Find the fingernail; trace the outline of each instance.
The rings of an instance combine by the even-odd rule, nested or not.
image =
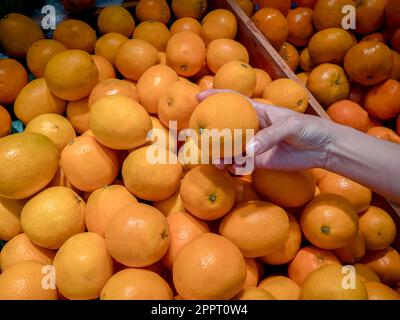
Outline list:
[[[246,156],[253,156],[259,152],[261,148],[261,143],[257,140],[252,140],[246,147]]]

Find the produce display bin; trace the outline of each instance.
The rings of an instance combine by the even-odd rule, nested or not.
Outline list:
[[[255,67],[263,69],[268,72],[273,79],[284,78],[289,78],[301,84],[296,75],[287,65],[276,50],[258,29],[252,21],[236,3],[234,0],[217,0],[210,2],[211,9],[223,8],[231,11],[236,16],[238,24],[238,39],[248,50],[250,58],[250,64]],[[375,193],[373,195],[372,204],[380,207],[387,211],[393,219],[398,230],[400,230],[400,205],[387,200]],[[305,113],[318,116],[330,120],[329,116],[314,96],[306,88],[309,93],[309,105]],[[400,250],[400,233],[398,232],[392,245],[396,250]]]

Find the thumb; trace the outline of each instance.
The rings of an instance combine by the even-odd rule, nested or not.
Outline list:
[[[246,156],[255,156],[263,153],[267,151],[287,138],[292,135],[294,130],[293,126],[289,126],[285,121],[280,121],[282,122],[277,122],[270,126],[258,132],[252,140],[247,144],[246,149]]]

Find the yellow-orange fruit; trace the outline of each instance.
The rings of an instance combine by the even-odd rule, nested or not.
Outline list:
[[[161,95],[164,93],[169,85],[177,81],[178,81],[178,75],[173,69],[168,66],[164,65],[155,65],[147,70],[141,77],[137,83],[137,91],[140,103],[144,106],[149,113],[156,114],[159,100]]]
[[[112,64],[115,66],[115,60],[118,50],[122,44],[129,40],[129,39],[121,34],[117,33],[106,33],[97,40],[95,46],[95,54],[102,56],[108,60]]]
[[[32,44],[37,41],[44,38],[44,35],[41,29],[34,20],[24,15],[17,13],[10,13],[3,17],[0,22],[0,43],[8,55],[23,58]]]
[[[14,103],[14,112],[19,120],[26,124],[37,116],[48,113],[53,113],[62,115],[64,113],[66,106],[66,101],[63,100],[54,95],[49,89],[49,87],[44,78],[40,78],[32,81],[23,88],[18,95]]]
[[[114,259],[123,264],[130,267],[143,267],[152,265],[161,259],[168,249],[170,242],[170,234],[168,222],[163,214],[158,210],[148,205],[137,203],[126,206],[113,216],[106,227],[105,236],[107,248],[108,251]]]
[[[27,203],[23,200],[17,200],[7,199],[0,196],[0,239],[7,241],[14,237],[18,234],[22,232],[22,228],[20,222],[20,217],[23,207]]]
[[[67,105],[66,112],[66,116],[68,120],[74,128],[77,134],[82,134],[90,129],[90,114],[88,106],[88,99],[86,98],[81,100],[75,101],[70,101]]]
[[[88,198],[85,209],[85,220],[88,231],[97,233],[104,237],[106,228],[110,219],[120,210],[126,206],[133,203],[137,203],[137,199],[123,186],[119,185],[108,185],[94,191]]]
[[[41,134],[32,132],[28,133],[20,133],[7,136],[0,139],[0,197],[11,199],[22,199],[30,197],[45,187],[52,179],[57,171],[59,164],[59,152],[56,145],[47,137]]]
[[[245,261],[239,249],[230,240],[215,234],[207,233],[190,242],[180,250],[175,260],[173,267],[173,281],[178,294],[186,300],[197,299],[223,300],[233,298],[242,289],[246,276],[246,266]]]
[[[265,263],[271,265],[279,265],[284,264],[289,262],[293,259],[300,248],[301,244],[302,236],[300,225],[294,216],[288,213],[289,223],[289,234],[287,239],[283,245],[269,254],[261,257],[260,259]]]
[[[320,194],[313,199],[304,209],[301,214],[300,222],[303,233],[308,240],[317,247],[324,249],[337,249],[348,245],[357,234],[359,225],[358,216],[351,203],[344,198],[334,194]]]
[[[2,272],[14,265],[26,261],[35,261],[43,264],[44,265],[52,265],[53,261],[56,251],[47,249],[36,245],[30,241],[28,237],[25,233],[21,233],[16,236],[6,243],[2,249],[0,256],[0,268]]]
[[[242,289],[239,293],[239,294],[234,297],[234,300],[276,300],[276,298],[268,291],[262,288],[256,287],[249,287]]]
[[[57,253],[54,260],[54,266],[56,274],[56,284],[59,291],[63,296],[71,300],[82,300],[97,299],[100,295],[102,289],[107,281],[113,275],[113,262],[111,257],[106,250],[105,240],[98,234],[89,232],[85,232],[76,235],[67,240]]]
[[[278,300],[298,300],[300,293],[300,289],[299,285],[292,280],[284,276],[269,276],[263,280],[259,283],[258,287],[268,291]]]
[[[214,220],[223,216],[229,212],[235,203],[235,190],[233,181],[227,172],[218,169],[212,165],[201,165],[194,168],[187,173],[182,181],[180,195],[183,205],[190,213],[203,220]]]
[[[85,202],[73,191],[70,188],[57,186],[46,189],[30,199],[24,207],[21,214],[21,224],[22,228],[31,241],[37,245],[50,249],[56,249],[60,248],[62,244],[72,236],[80,232],[83,232],[85,228],[84,215]]]
[[[116,55],[115,60],[115,64],[120,73],[126,78],[131,80],[138,81],[144,72],[151,67],[159,62],[159,58],[157,50],[150,44],[143,40],[137,39],[130,39],[122,44],[119,48]]]
[[[235,60],[223,64],[218,70],[215,76],[213,84],[213,88],[218,89],[229,89],[243,94],[249,97],[253,95],[257,82],[257,77],[255,72],[253,68],[248,64],[244,62]]]
[[[167,64],[176,71],[179,76],[189,77],[194,75],[202,69],[206,56],[206,48],[204,43],[201,38],[197,34],[190,32],[180,32],[171,36],[169,40],[166,48]]]
[[[337,264],[330,264],[319,268],[310,273],[304,281],[301,288],[300,296],[300,300],[368,300],[368,295],[367,290],[362,281],[356,274],[355,277],[354,287],[352,287],[350,291],[346,285],[343,285],[344,275],[342,266]]]
[[[74,186],[83,191],[93,191],[105,185],[110,184],[115,180],[119,170],[119,165],[117,156],[115,152],[103,146],[96,141],[95,137],[88,135],[78,137],[65,147],[61,155],[61,166],[67,178]]]
[[[229,92],[225,92],[212,95],[205,99],[197,106],[190,119],[189,127],[201,136],[203,134],[209,134],[209,130],[216,129],[222,131],[228,128],[231,140],[225,141],[225,135],[221,134],[219,142],[221,146],[214,148],[210,137],[202,136],[202,139],[208,142],[209,149],[207,154],[212,158],[216,158],[223,157],[228,158],[240,154],[245,150],[247,130],[252,130],[253,135],[257,132],[259,128],[258,118],[255,110],[246,98],[238,94]],[[235,129],[237,134],[239,132],[242,142],[242,148],[237,148],[240,143],[234,133]],[[240,117],[232,117],[232,114],[240,114]],[[199,140],[197,146],[201,145]],[[207,150],[201,150],[202,152],[207,152]]]
[[[57,290],[51,287],[47,288],[43,286],[43,278],[47,271],[54,272],[50,267],[35,261],[25,261],[12,266],[0,274],[0,300],[57,300]]]
[[[92,53],[94,49],[96,40],[96,32],[92,29],[90,25],[83,21],[74,19],[68,19],[59,23],[54,31],[53,38],[61,43],[69,49],[74,49],[86,51],[89,53]]]
[[[217,10],[210,11],[204,18],[201,23],[202,25],[201,34],[200,34],[206,45],[217,39],[235,39],[237,32],[237,22],[235,16],[229,11],[225,9],[215,9]]]
[[[149,43],[155,47],[159,51],[164,52],[167,44],[170,37],[170,32],[167,27],[163,23],[156,21],[151,20],[149,21],[145,21],[140,23],[136,28],[132,37],[136,39],[141,39]]]
[[[288,207],[299,207],[305,204],[313,198],[315,191],[315,183],[313,177],[309,171],[289,172],[277,171],[262,169],[256,169],[252,174],[254,188],[260,195],[281,206]]]
[[[133,32],[135,28],[135,22],[132,16],[129,11],[121,6],[108,6],[101,11],[98,17],[97,21],[97,25],[101,33],[104,34],[113,32],[121,34],[127,37],[131,37]]]
[[[210,232],[210,230],[206,222],[200,220],[186,212],[176,212],[168,215],[167,220],[169,225],[170,231],[170,245],[167,251],[161,261],[166,268],[172,269],[175,259],[180,250],[188,243],[193,240],[205,233]]]
[[[219,229],[219,233],[223,236],[231,240],[241,251],[245,257],[260,257],[272,253],[283,245],[287,240],[289,236],[289,221],[287,213],[281,208],[271,203],[260,201],[250,201],[238,205],[228,214],[224,218],[221,223]]]
[[[99,72],[91,56],[87,52],[80,50],[66,50],[54,55],[48,62],[46,66],[44,75],[47,84],[51,92],[58,97],[65,100],[79,100],[89,95],[91,91],[98,81]]]
[[[142,146],[147,142],[147,133],[152,127],[151,119],[146,110],[138,103],[132,99],[124,96],[114,95],[101,98],[92,105],[90,113],[90,127],[94,135],[99,142],[105,146],[113,149],[122,150],[126,150]]]
[[[156,145],[152,145],[139,148],[130,153],[123,163],[122,174],[125,186],[136,196],[142,199],[147,200],[156,201],[163,200],[169,197],[178,190],[182,173],[182,165],[178,162],[176,155],[164,147]]]
[[[37,41],[30,46],[26,56],[27,64],[29,68],[33,75],[37,78],[43,77],[46,65],[50,58],[56,54],[67,49],[63,44],[56,40],[52,39],[43,39]]]

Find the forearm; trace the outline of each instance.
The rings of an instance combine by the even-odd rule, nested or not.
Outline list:
[[[332,128],[333,132],[333,140],[329,148],[328,156],[324,167],[328,170],[347,177],[371,189],[377,193],[395,202],[400,203],[400,145],[382,140],[380,140],[351,128],[335,124]]]

